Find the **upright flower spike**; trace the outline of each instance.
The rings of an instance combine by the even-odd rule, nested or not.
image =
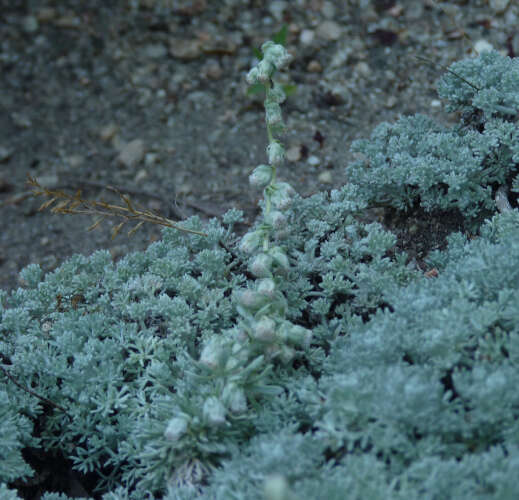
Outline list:
[[[285,148],[276,136],[285,131],[280,105],[286,98],[283,86],[274,80],[274,75],[276,71],[287,66],[291,59],[290,55],[282,45],[267,40],[262,46],[263,58],[246,76],[249,84],[262,84],[266,93],[264,103],[268,142],[266,151],[269,164],[256,167],[249,178],[250,186],[264,188],[263,222],[257,229],[246,234],[239,245],[241,250],[250,254],[249,269],[257,279],[255,288],[250,288],[237,294],[241,324],[237,330],[247,333],[245,337],[252,345],[252,352],[262,352],[269,361],[279,360],[283,363],[289,363],[295,355],[295,347],[306,348],[310,344],[311,332],[288,321],[285,316],[288,306],[287,299],[277,287],[275,275],[284,276],[290,271],[289,257],[282,247],[274,243],[288,223],[287,216],[283,213],[291,204],[297,192],[287,183],[276,181],[277,169],[283,164],[285,157]]]
[[[283,86],[273,78],[276,71],[287,66],[291,59],[290,55],[282,45],[269,41],[262,44],[263,59],[247,74],[247,81],[251,84],[262,83],[266,93],[264,103],[268,142],[266,150],[269,165],[258,165],[249,178],[251,186],[264,188],[263,221],[256,230],[248,233],[243,238],[239,248],[251,254],[248,268],[257,279],[255,288],[250,288],[237,295],[239,299],[238,309],[242,324],[239,330],[247,333],[246,338],[252,345],[252,352],[262,352],[269,361],[291,362],[296,353],[295,348],[308,348],[311,338],[311,331],[292,324],[285,316],[288,308],[288,302],[282,291],[278,289],[276,276],[285,276],[290,270],[290,260],[285,250],[273,242],[281,237],[288,223],[288,218],[283,212],[291,205],[296,195],[295,191],[288,183],[276,181],[277,169],[281,167],[285,158],[285,148],[277,136],[285,130],[280,105],[286,98]]]
[[[268,164],[257,166],[248,178],[251,187],[263,188],[262,221],[243,236],[238,245],[240,252],[249,256],[248,269],[257,280],[233,294],[239,321],[226,335],[210,338],[204,343],[199,362],[204,371],[211,370],[214,388],[218,388],[216,395],[213,391],[204,397],[202,408],[202,423],[218,432],[233,425],[234,420],[249,409],[248,391],[254,392],[255,383],[263,390],[268,371],[265,365],[269,363],[290,363],[297,354],[297,350],[308,347],[312,333],[293,324],[287,319],[288,301],[280,286],[290,268],[289,255],[275,241],[280,232],[288,223],[284,210],[289,207],[296,194],[291,185],[276,180],[277,169],[282,166],[285,156],[284,146],[277,137],[284,129],[280,104],[285,100],[284,88],[272,78],[277,70],[287,66],[291,58],[283,46],[268,41],[262,47],[264,58],[247,74],[246,81],[252,85],[262,84],[265,90],[265,117],[268,140],[267,152]],[[180,417],[172,418],[164,434],[167,440],[174,442],[179,440],[188,433],[191,422]]]

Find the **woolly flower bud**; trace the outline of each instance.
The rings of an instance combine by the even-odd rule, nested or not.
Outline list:
[[[237,292],[238,303],[242,306],[247,309],[256,310],[265,305],[267,299],[265,295],[257,291],[246,289],[248,290],[242,290]]]
[[[271,343],[273,344],[268,345],[265,352],[269,359],[279,359],[282,363],[287,364],[295,358],[296,352],[294,349],[286,345],[280,345],[276,343]]]
[[[219,426],[225,423],[226,419],[226,410],[224,405],[220,401],[217,397],[212,396],[208,398],[205,402],[203,406],[203,413],[204,417],[208,423],[214,426]]]
[[[269,102],[273,102],[279,104],[283,103],[286,99],[286,95],[283,89],[282,85],[275,81],[273,86],[267,90],[266,101]]]
[[[294,345],[299,346],[306,348],[310,345],[312,334],[311,330],[305,328],[299,325],[292,324],[288,321],[285,321],[278,330],[277,335],[279,340],[290,343]]]
[[[276,334],[276,324],[271,318],[263,316],[254,326],[254,338],[263,342],[271,342],[275,340]]]
[[[249,350],[246,348],[244,348],[244,344],[248,344],[250,337],[244,329],[238,328],[233,329],[234,333],[234,338],[236,341],[233,346],[232,353],[227,362],[225,368],[227,372],[233,371],[236,372],[238,368],[243,366],[247,364],[250,356]]]
[[[291,338],[294,343],[295,344],[305,348],[309,347],[312,337],[312,331],[303,327],[299,325],[292,325],[291,332],[290,331]]]
[[[200,359],[200,363],[201,363],[210,368],[214,369],[222,364],[226,351],[224,343],[224,339],[217,337],[212,337],[206,344],[203,349],[201,353]]]
[[[279,230],[285,228],[287,224],[287,217],[283,213],[278,210],[273,210],[265,218],[266,223],[271,225],[274,230]]]
[[[290,269],[290,264],[287,256],[284,250],[281,247],[277,246],[273,247],[269,250],[269,254],[272,258],[274,263],[276,263],[280,267],[287,271]]]
[[[287,364],[291,362],[294,358],[296,353],[294,349],[288,346],[284,345],[280,348],[279,360],[280,359],[282,363]]]
[[[258,278],[266,278],[271,277],[272,256],[262,253],[255,256],[250,263],[249,266],[250,271]]]
[[[274,125],[282,122],[282,115],[280,106],[277,103],[266,100],[265,103],[266,123],[269,125]]]
[[[261,245],[264,236],[262,231],[254,231],[247,233],[243,236],[239,246],[240,250],[246,253],[252,253]]]
[[[242,388],[238,387],[235,383],[228,383],[224,388],[222,394],[222,399],[225,401],[229,408],[233,413],[244,413],[247,409],[247,400],[244,392]]]
[[[294,197],[296,193],[294,189],[289,184],[284,182],[275,183],[273,192],[271,195],[271,202],[277,209],[283,210],[289,207],[292,203]]]
[[[275,69],[275,68],[271,62],[263,58],[256,67],[258,72],[257,77],[258,81],[263,83],[269,80],[271,76]]]
[[[286,66],[291,61],[292,57],[282,45],[273,43],[272,41],[267,41],[262,45],[261,49],[264,55],[264,60],[267,60],[277,68],[282,68]]]
[[[283,162],[285,154],[284,148],[278,141],[274,141],[269,143],[267,147],[267,152],[268,160],[271,165],[278,166]]]
[[[275,297],[276,286],[274,280],[271,278],[265,278],[260,280],[257,288],[257,292],[263,296],[271,299]]]
[[[253,171],[249,177],[249,182],[251,186],[259,188],[263,188],[267,186],[270,182],[272,178],[272,166],[262,164],[256,167]]]
[[[248,83],[252,85],[258,83],[259,80],[258,69],[255,67],[248,72],[246,79],[247,83]]]
[[[182,417],[175,417],[170,419],[167,426],[166,430],[164,432],[164,436],[167,440],[172,441],[177,441],[186,433],[188,426],[188,422],[186,418]]]

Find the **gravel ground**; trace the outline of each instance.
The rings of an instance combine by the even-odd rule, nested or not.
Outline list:
[[[116,186],[139,204],[172,217],[177,213],[207,218],[220,215],[233,206],[244,211],[250,224],[255,219],[258,194],[249,189],[247,178],[254,166],[265,161],[266,136],[261,101],[247,96],[244,77],[254,60],[252,51],[286,24],[288,28],[287,48],[295,56],[286,78],[297,85],[297,92],[282,108],[289,129],[285,139],[290,159],[281,173],[303,196],[345,184],[344,165],[352,159],[349,150],[352,140],[368,136],[378,122],[395,120],[400,114],[425,113],[445,122],[457,119],[444,114],[433,87],[442,67],[471,54],[486,43],[508,55],[519,55],[518,2],[503,0],[442,2],[431,0],[270,1],[242,0],[31,0],[23,1],[0,0],[0,287],[9,289],[18,285],[17,272],[34,261],[49,272],[70,255],[107,248],[116,259],[131,250],[142,249],[161,235],[157,226],[144,227],[130,238],[123,232],[112,241],[111,230],[117,222],[107,221],[92,233],[85,230],[93,221],[92,216],[63,216],[37,210],[43,200],[30,197],[26,181],[28,173],[49,188],[83,192],[84,198],[118,200],[104,185]],[[423,65],[414,55],[425,57],[437,64]]]

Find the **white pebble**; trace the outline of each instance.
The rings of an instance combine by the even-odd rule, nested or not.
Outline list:
[[[320,164],[321,162],[321,161],[318,156],[312,155],[308,157],[307,162],[308,164],[312,166],[316,166]]]
[[[319,182],[323,184],[332,184],[333,178],[332,180],[332,175],[330,171],[326,170],[326,171],[321,172],[318,177]]]
[[[483,52],[488,52],[494,50],[494,47],[487,41],[482,39],[477,41],[474,45],[474,49],[478,55],[482,53]]]

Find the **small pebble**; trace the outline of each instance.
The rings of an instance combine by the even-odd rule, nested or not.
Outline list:
[[[336,10],[334,4],[330,1],[325,1],[322,6],[321,9],[321,13],[324,17],[328,19],[332,19],[334,18],[336,14]]]
[[[56,11],[54,8],[50,7],[43,7],[37,11],[37,17],[38,21],[43,22],[49,22],[53,20],[56,16]]]
[[[393,108],[397,103],[397,99],[396,97],[392,95],[393,96],[389,96],[385,104],[385,107],[389,109]]]
[[[316,32],[319,37],[325,40],[330,41],[335,41],[341,38],[342,33],[342,29],[340,25],[333,21],[323,21],[317,28]]]
[[[272,16],[279,22],[283,21],[284,12],[287,7],[287,5],[285,1],[277,0],[271,1],[268,8]]]
[[[146,179],[148,176],[148,172],[144,169],[139,169],[134,179],[136,183],[139,183]]]
[[[371,68],[366,62],[362,61],[358,63],[357,63],[354,68],[355,72],[360,76],[366,78],[370,76],[371,74]]]
[[[300,145],[291,145],[286,151],[286,157],[288,161],[293,162],[299,161],[301,158],[301,149]]]
[[[489,0],[489,5],[491,9],[495,12],[499,14],[503,13],[508,7],[510,0]]]
[[[81,21],[79,17],[71,16],[63,16],[55,20],[55,25],[59,27],[66,28],[70,29],[77,28],[81,25]]]
[[[329,170],[325,170],[318,175],[318,179],[320,183],[327,184],[332,184],[333,180],[331,172]]]
[[[118,162],[119,162],[128,168],[133,168],[143,160],[145,154],[145,150],[144,143],[141,139],[136,139],[123,146],[117,158]]]
[[[11,117],[15,125],[20,128],[30,128],[32,125],[30,118],[22,113],[16,112],[11,113]]]
[[[333,56],[330,63],[329,68],[338,68],[346,65],[348,60],[350,56],[354,55],[356,51],[348,44],[348,45],[337,50]]]
[[[193,40],[187,40],[179,38],[173,38],[170,41],[169,53],[175,58],[183,60],[191,60],[199,58],[202,54],[202,45],[201,41],[197,39]]]
[[[404,10],[404,8],[402,4],[397,3],[392,7],[387,10],[387,13],[391,16],[395,18],[397,18],[401,16]]]
[[[167,47],[162,44],[150,44],[144,47],[143,52],[144,56],[151,59],[160,59],[164,58],[167,54]]]
[[[39,24],[38,20],[35,16],[29,15],[24,18],[23,23],[23,28],[26,33],[32,33],[36,32],[39,28]]]
[[[84,158],[80,155],[72,155],[66,159],[66,162],[70,168],[75,169],[81,166],[84,162]]]
[[[308,157],[307,162],[308,164],[312,166],[316,166],[320,164],[321,162],[321,161],[318,156],[312,155]]]
[[[299,39],[302,45],[306,45],[307,46],[312,45],[313,42],[315,37],[315,32],[311,30],[306,29],[301,32]]]
[[[157,153],[147,153],[145,156],[144,161],[146,166],[149,167],[150,167],[158,163],[158,157]]]
[[[12,155],[13,151],[13,150],[0,145],[0,163],[7,162]]]
[[[309,62],[307,66],[307,71],[311,73],[321,73],[323,69],[320,63],[316,60],[313,60]]]
[[[202,69],[202,74],[208,78],[212,80],[218,80],[222,77],[223,73],[222,68],[217,60],[208,60],[204,65]]]
[[[46,175],[38,176],[37,179],[38,183],[42,186],[48,189],[53,189],[57,187],[59,183],[59,179],[57,175],[49,174],[50,175]]]
[[[112,140],[118,131],[118,126],[114,123],[110,123],[101,128],[100,132],[99,130],[99,135],[102,140],[106,142]]]
[[[487,41],[482,39],[477,41],[474,45],[474,50],[475,50],[477,54],[481,54],[483,52],[488,52],[493,50],[495,48]]]
[[[297,35],[300,33],[301,29],[299,25],[295,23],[290,23],[288,27],[288,32],[292,35]]]

